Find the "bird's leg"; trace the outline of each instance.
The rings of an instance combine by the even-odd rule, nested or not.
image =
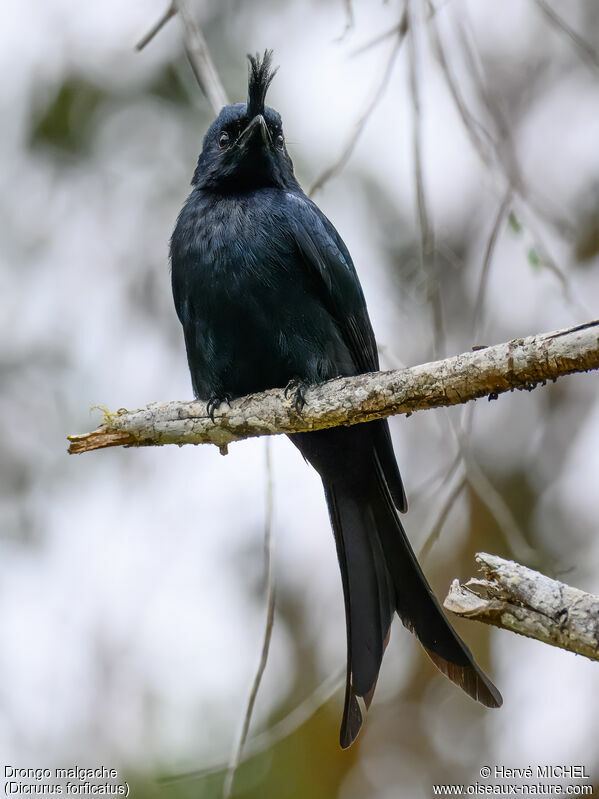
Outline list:
[[[304,392],[308,385],[298,377],[294,377],[289,381],[284,390],[284,395],[286,399],[292,392],[294,396],[293,403],[294,408],[297,414],[300,415],[305,404],[305,397]]]
[[[215,395],[211,396],[207,403],[206,408],[208,414],[212,422],[214,422],[214,413],[224,401],[230,406],[231,395],[225,393],[221,395]]]

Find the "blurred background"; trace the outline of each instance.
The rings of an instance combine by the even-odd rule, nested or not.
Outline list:
[[[177,16],[139,53],[134,46],[166,9],[166,0],[22,1],[3,5],[0,33],[0,283],[3,309],[0,318],[0,750],[4,763],[18,767],[107,765],[134,777],[136,796],[218,797],[259,656],[264,622],[265,441],[236,443],[224,459],[214,447],[119,449],[69,457],[65,435],[92,429],[102,420],[96,406],[136,408],[151,401],[192,398],[183,342],[170,291],[168,242],[212,114],[189,67]],[[595,0],[534,0],[410,2],[411,33],[400,42],[397,30],[404,4],[361,0],[225,0],[190,3],[231,101],[246,99],[246,53],[273,47],[279,70],[268,99],[280,111],[298,177],[344,237],[361,277],[385,368],[414,364],[517,337],[582,323],[596,317],[599,281],[599,6]],[[435,782],[479,783],[481,765],[582,764],[599,781],[599,673],[597,664],[509,633],[458,620],[454,623],[504,696],[504,707],[492,712],[472,702],[436,671],[416,642],[396,621],[365,731],[347,753],[338,748],[346,642],[341,584],[320,481],[284,437],[271,440],[277,568],[277,612],[271,651],[234,793],[238,797],[428,797]],[[430,541],[423,566],[438,597],[444,598],[451,579],[474,574],[474,553],[481,550],[518,560],[590,592],[599,593],[599,407],[597,375],[592,373],[465,407],[391,419],[394,443],[411,506],[405,524],[417,552]],[[201,774],[174,783],[157,780],[195,770]],[[338,161],[359,131],[352,153]]]

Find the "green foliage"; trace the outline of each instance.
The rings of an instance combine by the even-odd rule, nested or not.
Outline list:
[[[538,270],[542,268],[543,264],[541,257],[538,251],[535,247],[530,247],[527,253],[527,259],[530,265],[533,269]]]
[[[33,114],[29,143],[33,148],[48,145],[71,154],[78,155],[85,153],[93,135],[93,120],[99,105],[107,97],[106,92],[88,81],[73,76],[68,78],[60,87],[55,96],[37,113]]]
[[[522,232],[522,225],[520,221],[513,211],[510,211],[509,215],[508,220],[510,227],[514,233],[519,234]]]

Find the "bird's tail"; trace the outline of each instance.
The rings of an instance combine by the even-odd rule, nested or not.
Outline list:
[[[432,592],[411,548],[382,475],[376,470],[367,486],[349,486],[342,481],[325,482],[325,490],[342,573],[347,623],[348,651],[348,667],[345,704],[341,732],[341,746],[348,747],[355,739],[362,725],[361,699],[367,709],[371,702],[394,610],[398,613],[405,626],[415,633],[436,666],[474,699],[489,707],[499,707],[502,702],[500,693],[476,664],[470,651],[449,623]]]
[[[348,747],[355,739],[362,725],[361,699],[367,709],[372,699],[394,611],[398,614],[405,626],[415,634],[436,666],[469,695],[488,707],[499,707],[502,702],[500,693],[476,664],[470,651],[445,617],[416,559],[398,516],[383,476],[376,468],[367,484],[350,485],[343,481],[323,481],[342,574],[347,624],[348,653],[345,704],[341,729],[341,747]]]
[[[437,602],[413,552],[399,518],[396,504],[405,507],[405,498],[398,473],[388,470],[389,458],[382,459],[377,449],[380,444],[374,422],[349,428],[335,428],[290,436],[303,455],[317,470],[322,478],[335,539],[342,578],[346,613],[348,652],[346,694],[340,741],[344,749],[355,740],[362,724],[362,710],[370,706],[393,616],[396,611],[405,626],[415,634],[436,666],[474,699],[489,707],[498,707],[503,703],[500,693],[476,664],[470,651],[454,630]],[[389,475],[398,482],[394,494],[389,487]]]

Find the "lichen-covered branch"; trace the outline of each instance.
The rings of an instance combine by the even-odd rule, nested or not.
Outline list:
[[[483,573],[483,578],[472,578],[463,586],[455,579],[444,602],[445,608],[461,616],[497,626],[585,656],[599,661],[599,597],[572,587],[518,564],[487,553],[477,553],[476,559]]]
[[[69,436],[69,452],[76,453],[118,445],[132,446],[213,443],[225,451],[227,443],[254,436],[307,431],[341,425],[349,425],[398,414],[463,403],[485,396],[495,400],[501,393],[516,389],[531,390],[538,384],[569,374],[599,368],[599,319],[572,328],[519,339],[434,362],[404,369],[339,378],[305,389],[305,405],[300,415],[295,408],[294,396],[286,397],[283,389],[275,389],[222,404],[211,420],[206,410],[206,403],[198,401],[186,402],[153,403],[142,410],[106,413],[103,424],[91,433]]]

